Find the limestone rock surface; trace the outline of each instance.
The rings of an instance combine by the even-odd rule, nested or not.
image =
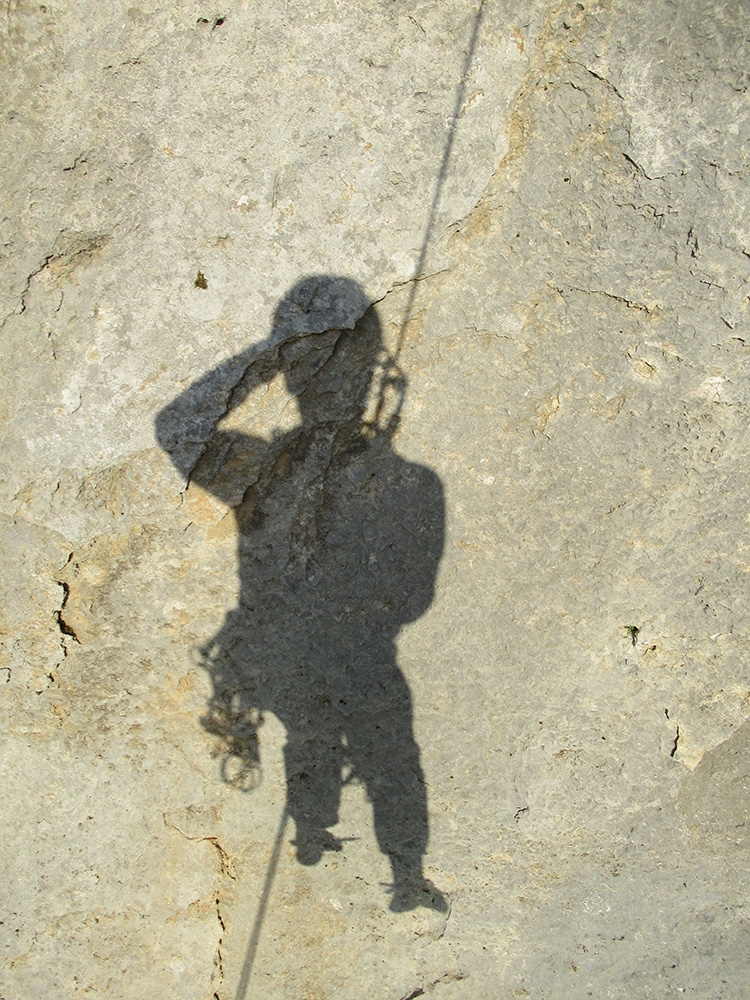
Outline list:
[[[415,997],[741,999],[750,991],[748,880],[750,661],[750,198],[749,6],[693,0],[476,0],[305,0],[58,3],[9,0],[0,13],[1,527],[0,697],[3,706],[0,991],[5,1000],[172,997],[182,1000],[411,1000]],[[320,860],[304,839],[293,779],[315,785],[333,749],[340,766],[335,822]],[[430,833],[423,873],[436,892],[423,907],[393,891],[395,843]],[[386,814],[417,776],[413,814]],[[257,676],[278,687],[251,701]]]

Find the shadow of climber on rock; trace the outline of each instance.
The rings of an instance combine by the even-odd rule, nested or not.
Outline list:
[[[444,493],[435,472],[399,457],[391,444],[407,384],[395,361],[384,350],[378,316],[355,281],[315,275],[298,282],[279,305],[269,339],[224,362],[190,386],[157,417],[157,438],[182,474],[232,507],[238,525],[240,601],[202,653],[214,687],[204,725],[225,741],[224,779],[247,789],[257,771],[257,728],[265,711],[273,712],[286,728],[287,810],[296,823],[296,856],[301,864],[314,865],[325,851],[341,850],[341,842],[327,829],[337,823],[342,784],[354,777],[362,781],[372,805],[378,846],[390,858],[394,882],[391,909],[402,910],[424,905],[445,909],[444,897],[423,877],[422,862],[428,839],[427,803],[419,750],[413,735],[410,690],[397,664],[395,640],[402,626],[422,616],[431,603],[444,534]],[[261,394],[279,373],[298,404],[301,424],[268,439],[220,427],[221,420],[253,393]]]

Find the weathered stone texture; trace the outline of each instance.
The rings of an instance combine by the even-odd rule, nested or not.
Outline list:
[[[134,1000],[154,994],[185,1000],[259,998],[572,997],[741,999],[750,989],[747,874],[750,686],[748,572],[750,273],[748,45],[750,10],[745,2],[585,0],[468,3],[271,1],[260,4],[41,4],[11,0],[0,14],[2,333],[2,536],[3,866],[0,993],[8,1000],[104,996]],[[299,350],[335,350],[345,329],[376,320],[408,383],[393,452],[439,477],[446,503],[445,542],[432,606],[398,633],[398,665],[409,687],[429,806],[427,874],[451,908],[390,912],[385,886],[392,878],[361,781],[345,785],[336,832],[344,846],[308,868],[297,863],[288,822],[248,983],[246,956],[285,803],[284,726],[269,713],[260,729],[258,786],[243,792],[220,778],[226,742],[204,725],[212,683],[200,653],[241,598],[236,521],[228,505],[178,472],[155,432],[157,416],[215,366],[274,335],[274,311],[297,280],[312,273],[353,278],[375,306],[328,304]],[[231,369],[181,441],[193,473],[212,426],[262,442],[299,441],[300,405],[287,380],[292,361],[232,408],[243,368]],[[478,15],[478,35],[463,89],[460,82]]]

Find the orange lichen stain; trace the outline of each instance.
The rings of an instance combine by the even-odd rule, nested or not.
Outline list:
[[[19,511],[24,507],[29,508],[37,497],[38,491],[35,483],[31,483],[17,492],[14,498],[17,504],[17,510]]]
[[[165,627],[173,629],[182,630],[190,624],[191,616],[187,609],[183,608],[178,608],[173,610],[168,622],[165,623]]]
[[[646,346],[659,350],[664,356],[671,356],[679,360],[680,360],[681,356],[675,345],[672,342],[646,341]]]
[[[513,30],[513,38],[521,54],[525,53],[525,41],[522,33],[518,27]]]
[[[190,903],[187,908],[187,913],[192,916],[199,916],[215,915],[216,909],[216,896],[214,892],[210,896],[197,899]],[[181,919],[182,915],[178,913],[169,918],[168,922]]]
[[[197,486],[191,485],[183,494],[183,503],[186,517],[192,522],[203,525],[215,525],[225,517],[226,511],[226,506],[212,497],[210,493]]]
[[[536,427],[532,428],[534,435],[543,434],[548,422],[552,416],[557,413],[560,407],[559,397],[555,395],[543,404],[540,405],[537,410],[537,418]]]
[[[144,698],[143,709],[171,728],[179,730],[185,725],[185,719],[194,719],[195,711],[195,697],[194,690],[196,682],[195,671],[191,671],[186,675],[177,675],[170,673],[164,679],[160,688]]]
[[[427,312],[427,306],[417,312],[404,324],[402,332],[402,344],[407,348],[414,348],[419,342],[423,333],[424,319]]]
[[[195,674],[192,672],[179,678],[176,686],[178,693],[182,694],[190,692],[195,689]]]
[[[481,90],[476,90],[478,91],[473,92],[470,96],[466,101],[461,111],[462,116],[467,110],[471,108],[474,103],[485,96],[485,92]]]
[[[426,309],[423,309],[409,318],[405,324],[391,323],[389,332],[395,337],[400,331],[403,339],[403,344],[413,347],[417,344],[421,336]]]
[[[475,544],[468,542],[464,540],[459,540],[459,545],[462,549],[466,550],[479,552],[482,551],[481,547]]]
[[[611,421],[617,417],[623,408],[625,401],[625,395],[617,395],[609,399],[600,407],[600,411],[606,420]]]
[[[29,960],[32,954],[36,954],[36,948],[32,948],[9,960],[8,964],[11,969],[16,967],[25,965]]]
[[[212,524],[206,531],[206,541],[211,543],[226,541],[233,541],[237,535],[237,528],[235,518],[228,511],[223,518],[217,523]]]
[[[70,714],[70,708],[65,703],[56,703],[51,706],[52,713],[62,722],[64,722]]]
[[[461,223],[456,232],[452,233],[451,244],[458,235],[467,239],[487,235],[492,227],[494,213],[491,204],[486,201],[479,201],[468,217]]]

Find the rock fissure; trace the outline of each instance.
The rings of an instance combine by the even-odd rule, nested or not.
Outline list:
[[[221,988],[225,980],[225,974],[223,950],[223,946],[224,936],[226,932],[226,925],[222,916],[221,909],[220,895],[218,893],[215,899],[216,916],[220,927],[220,932],[216,948],[215,959],[215,970],[218,981],[218,987]],[[213,995],[218,996],[218,991]]]
[[[66,620],[63,614],[70,595],[70,586],[66,581],[56,580],[57,584],[63,589],[63,596],[60,608],[54,612],[55,617],[61,636],[61,645],[64,657],[67,657],[69,652],[67,639],[72,639],[76,644],[81,645],[80,641],[74,629]]]
[[[635,301],[623,296],[600,289],[585,289],[577,286],[571,285],[564,287],[555,284],[551,286],[565,299],[566,292],[572,291],[584,295],[602,296],[622,304],[631,309],[643,312],[650,316],[660,308],[658,305],[650,306],[642,302]]]
[[[624,101],[624,97],[613,83],[609,80],[583,64],[579,63],[591,76],[605,85],[610,91],[614,93],[619,100]]]
[[[217,837],[213,835],[203,835],[191,836],[184,831],[177,825],[164,813],[163,820],[165,825],[179,833],[186,839],[193,842],[208,842],[216,849],[219,861],[220,874],[234,880],[236,879],[236,874],[233,862],[229,854],[222,845]]]
[[[21,292],[19,302],[19,307],[7,314],[0,325],[0,329],[6,324],[11,317],[25,314],[27,307],[27,297],[31,288],[32,280],[56,264],[66,273],[74,267],[80,259],[86,259],[105,246],[111,238],[110,234],[102,233],[90,235],[78,233],[69,235],[61,232],[61,237],[67,237],[68,246],[64,249],[47,254],[43,259],[40,265],[28,274]]]
[[[1,329],[12,316],[23,314],[26,310],[26,297],[29,292],[33,278],[43,272],[55,257],[55,254],[50,254],[45,257],[40,265],[27,276],[25,283],[20,296],[20,308],[14,310],[5,317],[0,327]]]
[[[87,153],[78,154],[71,165],[63,168],[63,172],[71,172],[76,170],[80,166],[87,164]]]
[[[460,969],[450,970],[435,978],[425,982],[414,990],[404,995],[400,1000],[416,1000],[417,997],[423,996],[435,990],[440,986],[446,984],[459,982],[468,978],[468,973]]]

